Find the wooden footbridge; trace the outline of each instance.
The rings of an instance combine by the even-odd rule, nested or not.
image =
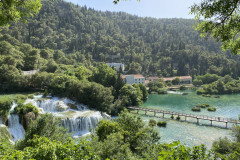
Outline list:
[[[212,125],[213,121],[218,122],[222,122],[226,124],[226,129],[228,125],[228,123],[239,124],[240,124],[240,121],[238,121],[235,119],[230,118],[214,117],[206,116],[202,115],[198,115],[182,113],[167,111],[155,109],[143,108],[137,107],[133,107],[131,106],[127,108],[130,110],[136,110],[138,115],[139,111],[145,111],[145,115],[147,115],[147,112],[153,112],[155,117],[157,113],[161,113],[163,116],[164,119],[165,114],[172,115],[172,116],[177,115],[175,116],[181,117],[179,116],[185,117],[185,122],[187,119],[187,117],[192,118],[196,118],[197,122],[197,124],[199,124],[199,120],[209,120],[212,127]]]

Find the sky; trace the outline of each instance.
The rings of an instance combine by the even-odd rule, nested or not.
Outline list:
[[[88,7],[96,9],[94,10],[109,11],[122,11],[135,15],[143,17],[165,18],[194,18],[194,15],[190,15],[189,12],[190,12],[190,8],[189,7],[195,3],[199,4],[202,0],[140,0],[140,2],[136,0],[134,0],[120,1],[117,5],[113,4],[113,0],[65,0],[81,6],[87,5],[86,6]]]

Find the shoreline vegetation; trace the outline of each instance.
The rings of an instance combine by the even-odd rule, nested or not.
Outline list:
[[[191,159],[191,157],[206,159],[211,159],[212,157],[219,158],[232,159],[232,157],[238,157],[239,151],[237,147],[240,143],[238,138],[234,141],[227,138],[221,138],[215,141],[211,150],[207,150],[204,145],[191,147],[187,147],[179,142],[165,143],[163,144],[159,142],[160,136],[155,129],[156,125],[160,127],[166,127],[167,123],[164,121],[160,121],[150,120],[147,126],[141,117],[133,115],[126,110],[124,110],[119,115],[117,119],[111,120],[101,120],[94,132],[93,131],[89,137],[77,139],[77,144],[70,136],[65,129],[59,126],[60,121],[56,119],[50,114],[45,114],[40,116],[34,121],[26,132],[26,137],[15,144],[12,144],[8,141],[6,139],[0,142],[0,157],[4,159],[8,159],[13,156],[19,156],[23,159],[33,158],[38,160],[43,159],[59,159],[70,158],[78,159],[76,158],[87,159],[121,159],[121,157],[132,159],[156,159],[159,157],[172,158],[174,152],[175,158]],[[240,130],[239,126],[234,126],[233,135],[237,137]],[[7,133],[4,127],[0,127],[0,136],[3,133]],[[222,147],[226,147],[228,148],[222,151]]]
[[[219,76],[215,74],[207,74],[202,76],[197,76],[195,80],[194,78],[193,84],[196,86],[200,86],[201,87],[197,90],[197,94],[200,95],[207,97],[211,97],[211,95],[216,95],[215,98],[219,98],[220,96],[217,95],[225,94],[229,94],[240,93],[240,79],[233,79],[230,75],[226,75],[223,77]]]

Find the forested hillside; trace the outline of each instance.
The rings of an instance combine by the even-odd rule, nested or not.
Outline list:
[[[101,62],[123,62],[127,66],[126,70],[130,73],[142,73],[146,75],[171,76],[176,75],[201,75],[207,73],[214,73],[223,76],[230,73],[234,78],[240,76],[240,67],[239,56],[234,56],[229,53],[223,53],[218,43],[211,39],[206,40],[200,37],[198,32],[193,30],[194,20],[178,19],[164,19],[142,18],[125,13],[102,12],[68,3],[61,0],[53,1],[42,1],[43,5],[38,15],[28,21],[28,23],[17,23],[11,24],[9,28],[2,28],[1,33],[10,35],[23,43],[29,43],[34,47],[40,49],[44,49],[45,55],[51,55],[52,50],[59,50],[53,60],[60,64],[72,65],[76,63],[83,63],[88,66],[94,61]],[[37,68],[40,66],[24,66],[24,70]],[[44,57],[47,59],[52,57]]]

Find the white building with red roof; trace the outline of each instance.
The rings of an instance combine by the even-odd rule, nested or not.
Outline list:
[[[135,84],[133,83],[138,84],[140,83],[145,84],[145,77],[142,75],[122,75],[123,81],[128,84]]]

